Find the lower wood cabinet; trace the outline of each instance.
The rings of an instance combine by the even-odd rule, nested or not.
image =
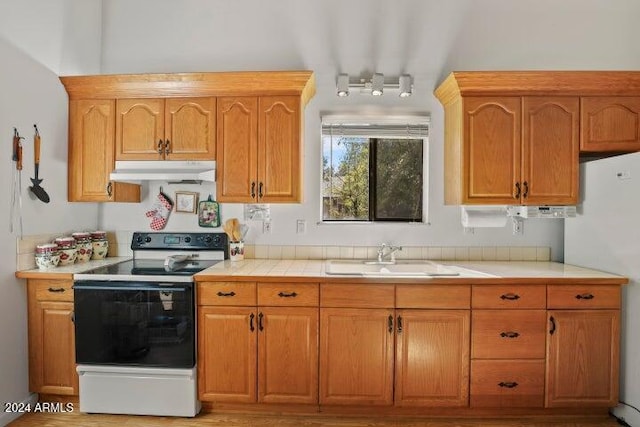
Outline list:
[[[469,351],[470,319],[469,310],[397,310],[395,374],[395,406],[467,406],[469,391]]]
[[[29,387],[32,392],[61,395],[78,395],[78,378],[75,361],[75,337],[73,319],[73,293],[71,280],[34,280],[28,280],[28,319],[29,341]]]
[[[201,285],[198,289],[199,301],[214,305],[198,305],[198,386],[200,400],[209,402],[318,404],[318,326],[317,285],[299,284],[292,287],[284,285],[272,296],[274,285],[257,286],[259,296],[256,301],[256,283],[219,282]],[[228,304],[254,304],[262,299],[289,306],[228,306]]]
[[[337,405],[391,405],[393,401],[394,337],[394,309],[321,308],[320,313],[321,336],[320,357],[320,404]]]
[[[618,404],[619,363],[619,340],[620,310],[548,310],[550,331],[547,337],[547,361],[546,380],[547,384],[546,407],[594,406],[613,407]]]

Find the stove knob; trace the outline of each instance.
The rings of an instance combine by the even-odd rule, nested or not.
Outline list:
[[[143,242],[143,237],[140,235],[138,235],[136,239],[136,241],[139,245],[140,244]]]
[[[208,246],[209,245],[212,243],[213,239],[211,236],[206,236],[205,238],[205,242]]]
[[[185,243],[189,243],[191,242],[191,238],[190,236],[186,236],[184,239]]]
[[[216,235],[213,240],[214,244],[216,245],[220,245],[221,241],[221,240],[220,236]]]
[[[146,236],[145,238],[145,242],[148,243],[150,243],[152,239],[151,238],[150,236]]]

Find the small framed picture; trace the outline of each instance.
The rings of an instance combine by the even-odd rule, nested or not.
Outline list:
[[[199,193],[192,192],[188,192],[176,191],[175,196],[175,211],[185,213],[196,213]]]

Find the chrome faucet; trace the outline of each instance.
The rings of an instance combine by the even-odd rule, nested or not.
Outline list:
[[[379,246],[377,253],[378,255],[378,263],[385,263],[394,264],[396,261],[395,257],[395,253],[402,250],[402,246],[394,246],[384,243]],[[389,261],[385,261],[385,257],[389,257]]]

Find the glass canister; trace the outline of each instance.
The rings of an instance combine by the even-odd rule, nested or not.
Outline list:
[[[55,243],[57,244],[60,255],[60,261],[59,265],[63,266],[72,264],[76,261],[77,257],[77,253],[76,242],[73,237],[61,237],[55,239]]]
[[[60,255],[57,244],[53,243],[36,245],[35,255],[35,259],[37,267],[43,270],[53,268],[59,264],[60,260]]]
[[[95,231],[90,233],[93,249],[93,253],[91,259],[95,260],[99,260],[104,259],[107,255],[109,245],[105,231]]]
[[[77,256],[77,262],[86,262],[90,260],[93,252],[93,244],[91,238],[91,234],[88,232],[76,232],[71,235],[76,240]]]

